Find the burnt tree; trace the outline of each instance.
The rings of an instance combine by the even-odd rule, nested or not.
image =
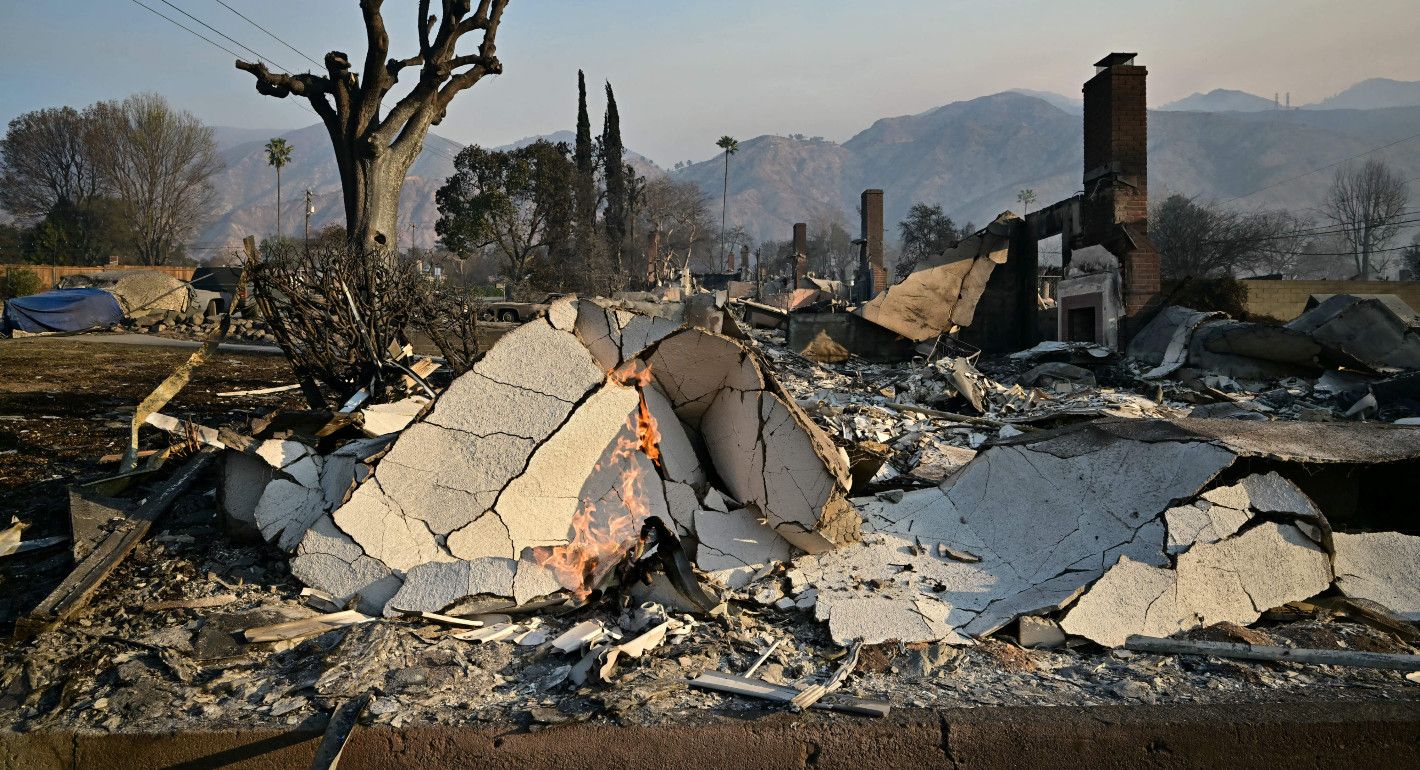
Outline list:
[[[400,193],[406,172],[418,156],[429,127],[440,123],[452,98],[487,75],[501,74],[502,66],[495,53],[496,32],[508,0],[480,0],[475,10],[472,0],[443,0],[439,16],[430,14],[431,0],[421,0],[418,13],[419,53],[404,59],[389,58],[389,38],[381,11],[382,0],[360,0],[368,47],[360,73],[354,71],[347,53],[332,51],[323,58],[327,73],[274,74],[263,64],[238,60],[235,67],[255,75],[257,92],[279,98],[294,95],[308,99],[327,129],[334,148],[343,188],[349,244],[367,253],[394,246]],[[389,110],[382,112],[381,103],[406,69],[418,67],[418,82]],[[477,32],[483,33],[476,52],[458,54],[457,48],[462,36]]]

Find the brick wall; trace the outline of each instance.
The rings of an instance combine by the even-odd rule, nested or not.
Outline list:
[[[1420,281],[1338,281],[1270,280],[1242,280],[1248,291],[1246,307],[1249,313],[1269,316],[1289,322],[1303,311],[1308,297],[1312,294],[1395,294],[1416,310],[1420,312]]]
[[[30,270],[38,275],[42,285],[48,288],[54,288],[62,278],[67,276],[103,272],[130,270],[147,270],[165,273],[183,281],[190,281],[195,271],[195,267],[161,266],[156,267],[121,265],[87,266],[51,266],[35,264],[0,264],[0,275],[5,275],[11,270]]]

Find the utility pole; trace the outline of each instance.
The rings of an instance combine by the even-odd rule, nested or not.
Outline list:
[[[312,193],[308,187],[305,191],[305,198],[306,202],[305,211],[305,230],[304,235],[305,249],[308,253],[309,247],[309,235],[310,219],[314,211]]]

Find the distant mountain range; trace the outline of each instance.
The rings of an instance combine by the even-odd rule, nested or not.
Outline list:
[[[883,188],[890,231],[914,202],[940,203],[955,220],[984,223],[1006,209],[1018,209],[1016,191],[1032,187],[1039,207],[1069,196],[1080,188],[1082,135],[1079,102],[1056,93],[1013,91],[957,102],[918,114],[880,119],[844,143],[768,135],[742,140],[729,169],[729,221],[742,224],[755,239],[786,239],[794,222],[838,218],[856,233],[858,193],[869,187]],[[1184,98],[1150,113],[1150,189],[1155,200],[1173,192],[1220,201],[1246,196],[1232,205],[1310,210],[1320,203],[1329,171],[1287,181],[1310,170],[1420,132],[1420,83],[1370,79],[1305,109],[1274,110],[1270,99],[1223,89]],[[313,229],[344,221],[339,179],[324,128],[318,125],[285,132],[221,128],[215,130],[226,169],[217,181],[220,215],[203,230],[195,255],[203,257],[230,252],[245,234],[274,232],[275,175],[262,149],[268,138],[281,135],[295,147],[293,162],[282,170],[282,227],[289,236],[302,233],[305,188],[314,192]],[[459,144],[430,133],[401,194],[401,244],[433,245],[434,193],[452,171]],[[639,172],[696,182],[718,204],[724,163],[718,156],[668,173],[638,154],[627,155]],[[1409,142],[1374,154],[1396,167],[1404,179],[1420,176],[1420,142]],[[573,132],[561,131],[540,138],[571,143]],[[529,137],[507,147],[521,146],[540,137]]]

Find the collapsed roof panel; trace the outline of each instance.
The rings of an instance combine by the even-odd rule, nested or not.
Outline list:
[[[1005,262],[1011,228],[1022,221],[1007,211],[982,230],[964,239],[943,254],[931,257],[900,282],[891,286],[855,311],[860,316],[916,342],[927,340],[949,331],[955,326],[969,326],[973,319],[976,305],[995,266]]]

